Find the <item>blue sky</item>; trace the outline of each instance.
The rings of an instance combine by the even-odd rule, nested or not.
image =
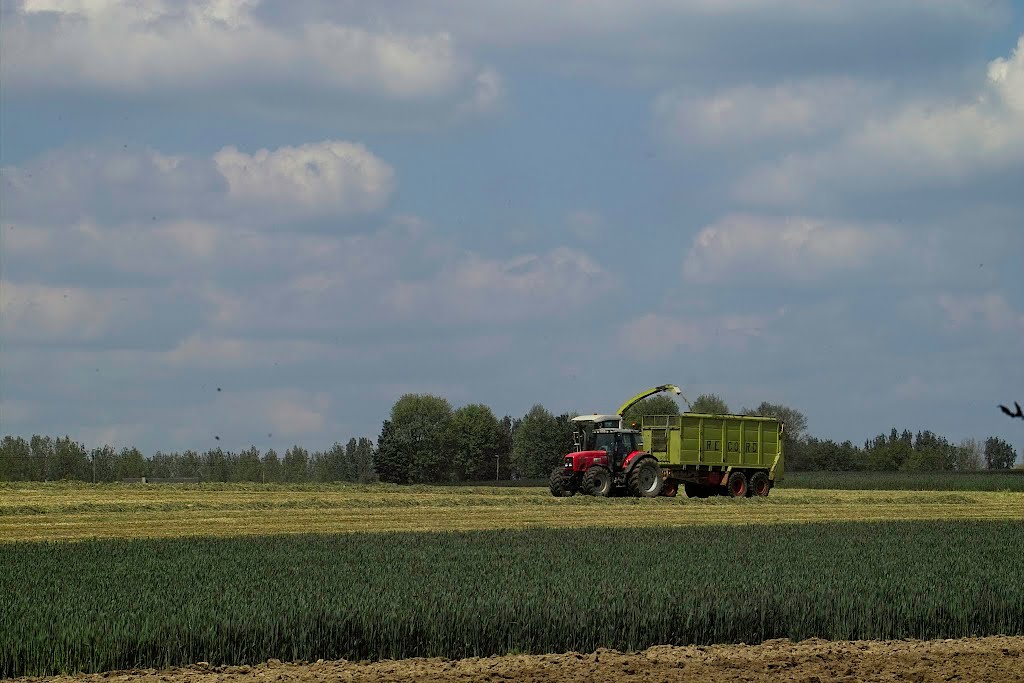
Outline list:
[[[156,449],[326,446],[353,436],[376,437],[391,405],[405,391],[441,393],[456,406],[481,401],[501,414],[521,415],[537,402],[556,412],[609,410],[637,389],[675,381],[691,399],[708,390],[722,395],[734,410],[765,400],[789,404],[807,414],[812,434],[859,442],[891,427],[933,430],[954,439],[997,435],[1024,449],[1024,425],[1001,416],[996,405],[1024,398],[1024,13],[1020,3],[922,0],[836,2],[725,0],[546,2],[261,2],[257,0],[2,0],[0,275],[0,417],[3,434],[69,434],[88,443]]]

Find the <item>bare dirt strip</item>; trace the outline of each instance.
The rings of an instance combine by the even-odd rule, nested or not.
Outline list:
[[[990,637],[969,639],[922,641],[835,641],[811,640],[794,643],[787,640],[769,641],[756,646],[736,645],[671,647],[659,646],[631,654],[609,650],[551,655],[512,655],[460,660],[428,659],[391,660],[371,663],[336,661],[282,663],[275,660],[255,666],[214,667],[201,663],[190,667],[161,670],[147,669],[72,676],[13,679],[20,682],[75,683],[194,683],[276,682],[317,683],[329,681],[375,682],[390,681],[513,681],[536,682],[598,681],[665,682],[671,681],[734,682],[790,681],[800,683],[823,683],[827,681],[908,681],[916,683],[956,681],[996,683],[1024,681],[1024,637]]]

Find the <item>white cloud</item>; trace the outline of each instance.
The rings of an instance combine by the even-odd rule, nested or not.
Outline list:
[[[894,386],[890,391],[891,396],[898,400],[934,400],[938,398],[951,398],[959,394],[952,383],[938,379],[923,378],[918,375],[912,375],[907,379]]]
[[[7,220],[27,219],[37,226],[49,220],[62,222],[100,215],[120,217],[130,216],[165,219],[169,216],[178,216],[188,210],[219,203],[228,185],[210,161],[178,156],[169,156],[152,149],[99,149],[63,148],[48,152],[19,166],[7,166],[0,168],[4,183],[4,213]]]
[[[286,448],[295,443],[305,445],[314,440],[327,444],[345,434],[348,428],[341,420],[332,419],[332,404],[330,396],[323,392],[307,391],[290,387],[267,389],[236,389],[226,386],[223,392],[211,392],[206,400],[177,405],[163,419],[175,441],[193,448],[243,448],[250,444],[256,444],[264,448],[269,445]]]
[[[602,215],[596,211],[580,209],[570,212],[566,219],[567,225],[570,232],[579,239],[585,241],[592,241],[600,237],[604,233],[605,227],[605,221]]]
[[[150,361],[176,367],[218,369],[284,366],[310,361],[329,362],[345,350],[338,347],[300,339],[271,340],[240,337],[225,337],[203,332],[197,332],[181,340],[171,351],[155,353]]]
[[[616,0],[595,0],[555,3],[542,0],[492,0],[486,3],[465,3],[449,0],[427,3],[407,0],[391,4],[394,20],[426,30],[438,30],[445,26],[472,43],[501,47],[526,45],[563,44],[569,41],[586,41],[590,51],[603,50],[620,56],[630,48],[664,53],[670,47],[660,44],[625,45],[614,41],[614,36],[667,25],[682,32],[681,38],[700,37],[686,32],[709,26],[730,27],[729,21],[742,22],[760,18],[762,28],[773,22],[787,22],[799,25],[813,25],[825,29],[881,14],[879,21],[916,17],[963,24],[988,24],[1005,16],[1000,7],[984,5],[968,0],[865,0],[856,3],[816,2],[805,0],[780,0],[767,6],[763,0],[637,0],[627,3]],[[348,3],[341,6],[346,14],[379,15],[380,9],[367,10],[359,6],[363,3]]]
[[[28,420],[33,416],[39,414],[39,406],[33,402],[6,398],[0,399],[0,423],[12,424],[16,424],[24,422]]]
[[[849,128],[835,144],[815,151],[790,155],[777,162],[755,169],[739,180],[734,190],[739,199],[758,204],[785,205],[803,202],[822,191],[881,190],[927,185],[945,187],[958,185],[981,173],[1000,171],[1024,162],[1024,36],[1020,36],[1010,58],[1000,58],[989,63],[986,82],[970,101],[921,100],[910,103],[895,113],[865,118]]]
[[[994,291],[975,295],[965,295],[943,294],[938,297],[938,304],[945,316],[949,327],[956,331],[968,330],[980,333],[1005,332],[1024,334],[1024,313],[1014,309],[1002,293]]]
[[[786,315],[786,310],[782,308],[770,314],[727,314],[715,316],[699,315],[675,316],[652,313],[644,315],[631,321],[617,333],[618,346],[627,357],[647,361],[663,360],[679,353],[697,353],[705,351],[711,347],[738,350],[744,350],[751,338],[764,338],[771,325]]]
[[[82,425],[72,437],[89,448],[108,446],[116,449],[137,447],[139,440],[148,429],[149,425],[138,423],[113,423],[115,424],[91,425]]]
[[[276,397],[266,407],[264,415],[273,432],[281,436],[305,436],[319,433],[324,429],[326,422],[325,416],[330,408],[330,399],[325,393],[315,393],[307,395]]]
[[[505,90],[504,81],[498,72],[491,68],[485,68],[478,73],[474,81],[474,89],[458,107],[459,115],[470,116],[490,111],[496,109],[504,96]]]
[[[504,260],[494,259],[471,253],[457,255],[439,272],[429,279],[417,281],[399,281],[388,288],[384,300],[394,315],[404,318],[426,317],[435,322],[507,322],[541,318],[581,306],[590,305],[601,295],[614,287],[616,279],[583,252],[565,247],[560,247],[546,253],[524,255]]]
[[[253,94],[281,88],[314,94],[337,93],[408,103],[447,99],[453,109],[462,99],[491,99],[499,82],[492,68],[478,66],[458,48],[447,30],[403,31],[391,28],[376,29],[307,17],[290,26],[265,21],[258,0],[136,0],[132,2],[26,0],[20,9],[5,14],[2,31],[5,88],[76,88],[90,87],[125,93],[151,93],[216,89]],[[305,107],[302,97],[275,100],[297,110]]]
[[[89,341],[101,338],[111,324],[116,313],[124,313],[119,303],[124,293],[116,290],[94,290],[71,287],[57,287],[40,284],[22,284],[4,280],[0,284],[0,318],[4,341],[65,342]]]
[[[747,214],[731,214],[702,229],[696,236],[684,260],[684,275],[688,281],[698,283],[758,281],[762,279],[801,282],[809,282],[838,271],[866,268],[875,257],[899,245],[902,241],[899,233],[887,226],[866,226],[808,217],[772,217]]]
[[[674,89],[663,92],[654,100],[655,123],[670,140],[678,143],[714,146],[737,146],[755,142],[787,142],[845,128],[870,106],[876,105],[884,92],[883,88],[847,78],[834,77],[781,83],[772,86],[748,85],[726,88],[707,96],[693,95],[686,89]]]
[[[147,223],[183,218],[170,236],[179,238],[188,249],[210,246],[194,219],[208,217],[237,219],[240,209],[251,224],[262,224],[289,217],[345,216],[376,211],[387,205],[396,185],[394,169],[361,144],[337,140],[325,140],[296,146],[261,149],[249,155],[232,146],[222,148],[209,159],[167,155],[152,149],[130,150],[64,149],[51,152],[20,166],[3,167],[5,213],[9,219],[27,219],[36,225],[98,219],[108,224],[135,220]]]
[[[326,141],[297,147],[281,147],[273,151],[262,149],[251,155],[240,152],[235,147],[226,147],[213,156],[214,164],[228,182],[230,200],[251,206],[275,208],[281,206],[298,209],[301,213],[318,214],[368,212],[383,208],[395,187],[394,170],[361,145],[340,141]]]

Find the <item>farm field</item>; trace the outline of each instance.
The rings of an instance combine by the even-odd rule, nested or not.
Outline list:
[[[1024,492],[1024,469],[968,472],[831,472],[817,471],[788,473],[779,488],[792,489],[882,490],[957,491],[1007,491]]]
[[[514,653],[592,652],[602,647],[634,652],[654,645],[751,644],[777,639],[880,640],[1024,635],[1024,555],[1006,550],[1024,547],[1024,522],[944,521],[702,526],[675,528],[399,533],[84,541],[77,543],[11,543],[0,552],[0,677],[131,668],[163,668],[200,662],[253,665],[269,660],[371,660],[429,657],[463,658]]]
[[[574,527],[676,527],[713,524],[767,524],[830,521],[939,520],[1024,520],[1024,491],[890,491],[876,490],[774,489],[768,498],[736,500],[724,498],[596,499],[582,496],[560,499],[552,497],[545,488],[393,486],[383,485],[272,485],[243,484],[157,485],[117,484],[102,485],[25,483],[0,485],[0,542],[110,538],[154,538],[383,531],[456,531]]]
[[[996,681],[1010,683],[1024,681],[1020,665],[1024,652],[1024,637],[990,637],[953,640],[913,641],[770,641],[759,645],[657,646],[631,654],[606,649],[592,653],[497,656],[459,660],[416,658],[375,662],[328,661],[313,663],[267,663],[255,666],[195,666],[163,670],[147,669],[43,678],[48,683],[275,683],[282,680],[298,683],[319,683],[326,680],[378,683],[406,680],[425,680],[442,682],[503,680],[554,683],[585,680],[600,683],[663,683],[667,681],[699,681],[709,683],[788,681],[915,681],[921,683],[953,681]],[[18,679],[20,683],[41,679]]]
[[[815,471],[787,472],[784,481],[778,484],[778,489],[890,490],[945,491],[1005,491],[1024,492],[1024,468],[1009,470],[1000,470],[924,472],[852,471],[847,472]],[[452,484],[456,486],[546,487],[547,481],[542,479],[528,479],[515,481],[488,482],[484,481]]]

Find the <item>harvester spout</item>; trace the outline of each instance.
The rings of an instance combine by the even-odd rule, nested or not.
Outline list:
[[[637,403],[646,398],[664,391],[671,391],[677,395],[681,395],[681,389],[675,385],[671,384],[665,384],[647,390],[632,397],[619,407],[617,414],[621,417],[625,415],[628,410]]]

